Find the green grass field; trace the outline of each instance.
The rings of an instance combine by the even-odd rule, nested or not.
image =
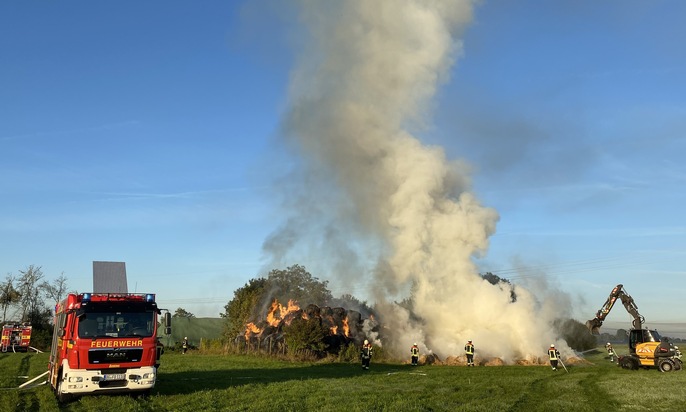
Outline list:
[[[3,411],[224,411],[542,411],[686,411],[686,376],[685,372],[661,373],[656,370],[629,371],[620,369],[604,359],[601,352],[588,356],[589,364],[568,366],[569,372],[538,366],[508,366],[488,367],[426,366],[412,367],[407,365],[372,363],[371,371],[363,371],[357,364],[303,363],[245,356],[201,355],[194,351],[186,355],[172,353],[164,354],[157,384],[151,397],[145,399],[126,396],[87,396],[66,405],[59,405],[48,385],[22,390],[15,389],[22,383],[46,371],[47,354],[0,354],[0,404]]]

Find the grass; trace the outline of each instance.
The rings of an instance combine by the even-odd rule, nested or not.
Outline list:
[[[575,411],[621,410],[644,411],[686,411],[686,376],[685,372],[661,373],[655,370],[630,371],[621,369],[608,362],[600,351],[587,357],[590,363],[582,365],[567,365],[569,372],[538,366],[509,366],[468,368],[455,366],[412,366],[389,363],[381,364],[372,362],[371,371],[364,371],[356,364],[291,362],[282,360],[244,356],[202,355],[192,351],[185,355],[170,352],[163,356],[158,382],[151,397],[145,399],[122,396],[86,396],[66,405],[59,405],[48,385],[17,391],[18,385],[28,380],[22,376],[36,377],[46,370],[47,354],[0,354],[0,403],[2,410],[31,411],[253,411],[552,411],[560,410]]]

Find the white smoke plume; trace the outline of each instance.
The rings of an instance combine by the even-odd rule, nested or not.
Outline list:
[[[447,160],[441,147],[425,146],[414,136],[428,125],[432,98],[462,50],[460,36],[472,18],[473,2],[465,0],[354,0],[340,1],[301,1],[301,23],[309,30],[303,45],[303,53],[292,75],[289,106],[283,132],[302,159],[302,168],[284,184],[289,212],[286,223],[266,240],[264,248],[275,266],[293,256],[317,256],[330,271],[324,274],[356,296],[368,290],[380,309],[388,341],[381,344],[399,353],[406,353],[414,341],[440,356],[461,355],[467,338],[474,341],[479,356],[498,356],[507,362],[545,355],[546,349],[555,337],[549,325],[552,315],[529,291],[516,287],[517,302],[511,302],[510,289],[493,286],[480,277],[473,260],[485,253],[499,217],[496,211],[482,205],[471,191],[467,166]],[[393,300],[406,298],[413,294],[413,317]]]

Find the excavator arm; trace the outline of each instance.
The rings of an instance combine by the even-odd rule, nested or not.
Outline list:
[[[639,314],[637,306],[631,296],[623,289],[623,285],[619,284],[614,288],[603,306],[596,314],[595,318],[587,321],[586,325],[593,335],[599,335],[599,330],[608,314],[609,314],[617,299],[619,299],[627,310],[633,317],[632,325],[634,329],[642,329],[642,326],[645,320],[644,317]]]

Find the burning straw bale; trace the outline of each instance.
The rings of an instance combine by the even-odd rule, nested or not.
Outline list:
[[[492,358],[482,358],[477,356],[475,359],[475,364],[482,366],[501,366],[505,364],[505,363],[502,359],[494,357]],[[447,357],[444,363],[445,365],[458,366],[467,366],[467,360],[466,355],[460,355],[458,356],[451,356]]]
[[[321,317],[322,315],[322,311],[318,306],[313,304],[309,304],[305,309],[304,311],[307,315],[310,318]],[[330,310],[328,311],[323,311],[326,312],[330,312]]]
[[[563,360],[566,364],[571,365],[591,365],[591,362],[583,358],[572,356],[574,357],[570,357]]]
[[[418,360],[418,363],[422,365],[442,365],[443,363],[437,355],[433,354],[428,354],[426,355],[421,355]]]
[[[478,360],[476,363],[481,366],[501,366],[505,365],[505,363],[501,358],[495,357],[494,358]]]
[[[329,335],[324,339],[329,351],[335,353],[342,347],[351,343],[359,344],[366,338],[363,327],[364,323],[367,319],[363,320],[359,312],[339,307],[332,308],[327,306],[320,307],[313,304],[307,305],[304,309],[300,308],[297,302],[290,300],[286,306],[274,300],[263,320],[248,323],[244,333],[237,337],[237,341],[254,344],[264,345],[266,341],[272,341],[283,342],[284,338],[283,330],[284,326],[290,325],[294,319],[317,320],[329,331]]]
[[[443,364],[453,366],[462,366],[467,364],[466,360],[466,356],[462,355],[462,356],[447,356]]]

